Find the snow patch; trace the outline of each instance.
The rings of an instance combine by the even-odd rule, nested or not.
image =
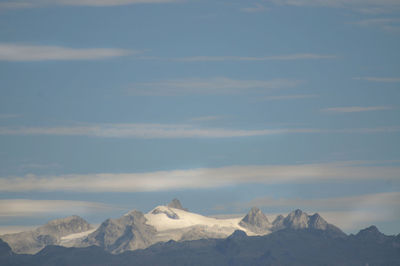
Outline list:
[[[254,233],[240,226],[239,223],[242,218],[220,219],[209,217],[194,213],[189,212],[179,209],[169,207],[165,206],[159,206],[154,209],[145,215],[145,217],[147,220],[147,224],[155,227],[158,232],[167,234],[167,231],[174,231],[174,230],[187,228],[199,226],[206,228],[207,231],[218,234],[223,234],[224,236],[228,236],[236,230],[241,230],[245,231],[249,235],[255,235]],[[171,217],[171,214],[175,214],[180,218],[176,219]]]

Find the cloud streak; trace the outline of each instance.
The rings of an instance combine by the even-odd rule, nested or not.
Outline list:
[[[85,49],[79,48],[71,48],[59,46],[28,45],[18,44],[8,44],[0,43],[0,61],[36,61],[59,60],[93,60],[124,56],[140,53],[139,51],[134,51],[121,49],[101,48],[89,48]]]
[[[303,6],[313,6],[317,7],[319,6],[326,7],[349,8],[362,8],[364,9],[369,7],[372,8],[382,8],[399,7],[400,5],[399,1],[395,0],[269,0],[269,2],[279,5]]]
[[[173,3],[182,2],[185,0],[24,0],[17,1],[11,2],[6,2],[0,3],[0,8],[30,8],[56,5],[61,6],[86,6],[101,7],[120,6],[138,4],[154,4]]]
[[[258,3],[257,2],[254,6],[241,8],[240,11],[250,13],[263,12],[268,10],[265,6]]]
[[[289,88],[295,87],[301,83],[302,81],[286,79],[260,80],[238,80],[225,77],[216,77],[212,78],[192,78],[168,80],[156,82],[140,83],[134,84],[132,88],[127,91],[132,94],[138,95],[159,96],[168,96],[192,94],[199,95],[216,95],[239,94],[246,92],[250,92],[259,93],[267,90]]]
[[[319,95],[313,94],[292,94],[288,95],[281,95],[267,96],[260,99],[261,100],[285,100],[302,99],[306,99],[315,98],[319,97]]]
[[[302,128],[292,129],[266,129],[252,130],[236,129],[214,128],[197,127],[189,124],[128,124],[97,124],[95,125],[62,127],[0,127],[0,135],[45,135],[68,136],[87,136],[94,137],[119,138],[161,139],[182,138],[224,138],[243,137],[260,136],[280,134],[301,133],[315,133],[319,130]]]
[[[338,107],[326,108],[321,110],[322,112],[333,113],[346,113],[361,112],[380,111],[385,110],[389,110],[393,109],[393,107],[385,106],[371,106],[367,107],[357,106],[350,106],[348,107]]]
[[[112,210],[113,208],[112,206],[101,203],[84,201],[56,200],[40,200],[18,199],[2,199],[0,202],[0,218],[21,217],[30,217],[46,215],[51,214],[82,214],[104,212]]]
[[[305,53],[303,54],[277,55],[275,56],[253,57],[231,56],[196,56],[190,57],[174,58],[173,61],[184,62],[207,62],[228,61],[283,61],[304,60],[308,60],[329,59],[333,59],[338,58],[334,55],[315,54],[309,53]]]
[[[245,204],[245,207],[257,206],[262,207],[279,207],[300,208],[305,210],[341,211],[347,210],[375,208],[381,208],[382,206],[391,207],[398,207],[400,200],[400,192],[389,192],[385,193],[370,194],[347,197],[325,198],[310,199],[296,198],[282,198],[264,197],[253,200]]]
[[[357,80],[362,80],[371,82],[375,82],[392,83],[396,83],[400,82],[400,78],[394,77],[355,77],[352,79]]]
[[[248,184],[280,184],[289,183],[294,184],[335,181],[357,181],[364,182],[370,180],[375,180],[393,182],[399,182],[400,167],[394,166],[379,166],[357,165],[345,163],[327,163],[323,164],[281,165],[243,166],[232,166],[217,168],[203,168],[184,170],[161,171],[144,173],[105,173],[60,175],[56,176],[35,175],[31,174],[20,177],[6,177],[0,178],[0,191],[6,192],[37,191],[67,191],[90,192],[136,192],[163,191],[185,189],[200,189],[224,187],[233,185]]]
[[[203,127],[190,124],[95,124],[91,125],[66,126],[40,127],[0,127],[0,135],[15,135],[23,136],[32,135],[75,136],[95,137],[108,138],[125,138],[148,139],[173,139],[177,138],[181,139],[198,138],[226,138],[249,137],[264,136],[284,134],[354,134],[393,133],[400,132],[400,126],[368,128],[323,129],[313,128],[289,128],[267,129],[239,129],[221,128]],[[214,117],[207,117],[202,120],[209,120],[214,119]]]

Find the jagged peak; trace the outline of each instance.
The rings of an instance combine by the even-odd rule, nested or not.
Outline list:
[[[276,217],[272,223],[275,224],[283,220],[284,220],[284,216],[280,214],[281,215],[276,216]]]
[[[247,235],[244,231],[240,230],[236,230],[227,238],[230,239],[243,239],[247,237]]]
[[[358,236],[363,235],[382,235],[382,234],[379,230],[375,225],[372,225],[368,227],[359,231],[357,234]]]
[[[187,211],[188,211],[188,209],[184,208],[181,203],[177,198],[175,198],[166,206],[168,207],[182,210]]]
[[[77,215],[72,215],[67,217],[55,219],[54,220],[50,220],[47,224],[50,225],[66,223],[69,223],[73,221],[82,221],[87,222],[83,218]]]
[[[313,214],[315,215],[309,216],[309,227],[314,228],[312,229],[326,230],[328,226],[328,224],[325,219],[324,219],[317,213]]]
[[[240,221],[239,225],[250,230],[255,233],[264,234],[268,231],[269,231],[270,225],[270,224],[267,218],[264,214],[259,208],[255,207],[253,207],[245,217]]]
[[[261,210],[257,207],[252,207],[248,214],[242,219],[242,221],[253,225],[257,225],[257,223],[263,223],[265,222],[269,224],[268,218],[267,218]]]

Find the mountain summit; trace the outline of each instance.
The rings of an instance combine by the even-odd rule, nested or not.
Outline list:
[[[181,203],[178,199],[174,198],[167,206],[168,207],[182,210],[187,211],[189,210],[185,208],[183,208],[183,206],[181,204]]]
[[[247,215],[240,221],[239,225],[250,230],[251,231],[257,234],[264,234],[269,232],[270,224],[266,216],[262,212],[259,208],[255,207],[253,207]]]
[[[91,225],[81,217],[75,215],[70,217],[62,218],[50,221],[47,224],[37,228],[35,230],[22,232],[13,234],[7,234],[0,237],[9,244],[14,252],[17,253],[33,254],[41,250],[46,246],[51,245],[55,245],[60,244],[62,237],[72,234],[80,233],[88,231],[92,229]]]
[[[341,237],[345,236],[346,234],[342,232],[339,228],[327,222],[317,213],[310,215],[298,209],[293,211],[285,218],[284,218],[282,222],[283,228],[293,229],[297,230],[299,229],[303,229],[320,230],[332,236]],[[280,229],[275,229],[278,230]]]

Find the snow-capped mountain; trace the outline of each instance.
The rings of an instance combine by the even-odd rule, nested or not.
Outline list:
[[[332,235],[345,235],[340,229],[326,222],[318,213],[311,216],[300,210],[295,210],[285,217],[280,214],[271,224],[263,212],[259,209],[254,207],[243,217],[227,219],[219,219],[190,212],[182,206],[178,199],[174,199],[171,203],[156,207],[145,214],[136,210],[131,211],[119,218],[105,220],[98,228],[94,228],[81,218],[77,216],[51,221],[46,225],[33,231],[0,237],[7,242],[15,253],[34,253],[49,245],[58,245],[68,247],[86,247],[94,245],[100,247],[106,251],[117,254],[130,250],[143,249],[159,242],[196,240],[201,239],[217,239],[226,238],[238,230],[243,231],[247,236],[264,235],[286,228],[291,229],[312,229],[325,231]]]
[[[33,230],[12,234],[1,235],[0,238],[7,242],[15,253],[20,253],[33,254],[39,251],[49,245],[62,245],[62,240],[64,237],[76,234],[80,234],[83,232],[90,232],[93,228],[89,223],[79,216],[72,216],[64,218],[53,220],[44,225]]]

